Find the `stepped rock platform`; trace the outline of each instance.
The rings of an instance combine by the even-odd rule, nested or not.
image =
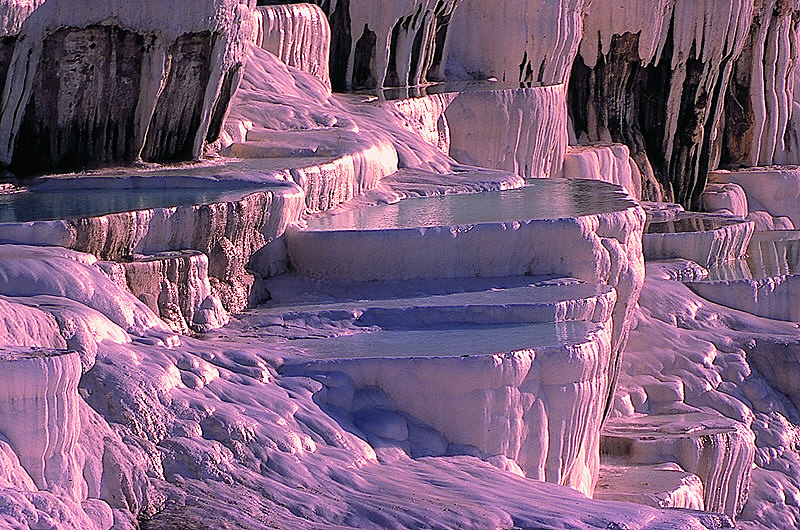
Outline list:
[[[800,321],[800,306],[795,302],[800,294],[800,232],[795,230],[781,230],[758,232],[754,233],[749,245],[746,259],[734,261],[709,268],[707,277],[686,282],[691,289],[705,298],[722,305],[764,317],[790,321]]]
[[[355,283],[328,282],[321,292],[318,284],[293,275],[271,278],[265,284],[271,295],[271,301],[258,309],[259,318],[267,319],[274,318],[271,325],[278,325],[322,315],[340,319],[351,319],[358,325],[389,325],[393,322],[409,325],[430,326],[459,322],[467,324],[510,323],[544,323],[577,320],[602,323],[609,320],[616,300],[616,291],[608,285],[594,285],[568,278],[531,277],[471,278],[446,281],[418,280],[414,281]],[[329,301],[332,296],[338,300]]]
[[[593,495],[594,499],[630,502],[661,508],[680,508],[698,510],[704,510],[704,494],[702,481],[695,475],[684,471],[676,464],[624,466],[601,465],[598,483]]]
[[[704,266],[721,263],[742,258],[745,254],[750,239],[755,229],[754,222],[731,217],[691,212],[681,212],[672,219],[663,221],[652,221],[647,224],[643,238],[643,250],[646,260],[660,260],[674,258],[685,258]]]
[[[746,196],[749,212],[765,211],[773,217],[788,217],[795,226],[800,226],[800,206],[798,200],[800,196],[800,167],[793,165],[776,166],[749,167],[736,170],[716,170],[709,173],[708,179],[710,183],[727,184],[736,184],[742,188]]]
[[[613,344],[615,357],[626,340],[634,305],[643,281],[640,235],[644,221],[643,211],[617,186],[599,181],[585,180],[532,179],[522,188],[502,191],[405,199],[394,204],[381,204],[309,219],[305,228],[293,227],[287,230],[287,244],[292,265],[300,274],[318,278],[335,278],[347,280],[401,280],[429,278],[489,277],[552,274],[566,275],[594,284],[606,284],[616,288],[618,301],[614,309]]]
[[[319,284],[297,277],[270,280],[267,284],[278,300],[250,313],[244,320],[249,333],[282,335],[297,353],[287,353],[279,370],[285,376],[308,375],[324,384],[317,398],[326,405],[354,413],[359,427],[371,436],[390,440],[412,455],[472,454],[494,462],[509,462],[531,478],[567,484],[589,495],[594,487],[598,463],[598,431],[609,386],[609,366],[611,358],[611,311],[616,297],[613,288],[573,280],[522,277],[465,279],[439,283],[437,294],[422,294],[430,281],[350,283]],[[321,292],[350,294],[355,300],[318,303]]]
[[[621,245],[635,244],[634,235],[643,223],[643,215],[634,202],[616,186],[596,181],[532,179],[523,188],[493,192],[407,199],[393,204],[385,204],[309,219],[305,227],[290,229],[288,240],[292,262],[298,271],[313,277],[371,280],[484,276],[509,276],[517,274],[544,274],[560,272],[582,278],[577,272],[596,277],[594,260],[602,249],[592,249],[594,239],[586,232],[596,233],[594,237],[615,237]],[[561,253],[572,251],[578,254],[580,248],[586,252],[585,258],[574,255],[573,271],[556,270],[555,263],[562,264]],[[562,234],[580,247],[564,242],[559,249],[549,247],[546,241],[553,239],[555,233]],[[324,253],[326,260],[315,259]],[[360,249],[357,253],[353,246],[358,243]],[[402,249],[402,254],[390,249]],[[585,200],[591,194],[594,200]]]
[[[674,462],[687,472],[698,475],[703,483],[705,510],[723,513],[733,517],[739,514],[746,499],[755,449],[753,432],[742,424],[718,415],[697,412],[681,414],[636,416],[627,418],[613,418],[604,425],[601,440],[601,452],[604,462],[611,464],[638,465],[644,464],[648,465]]]

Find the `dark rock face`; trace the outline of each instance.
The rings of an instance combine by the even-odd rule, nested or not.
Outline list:
[[[638,55],[639,35],[627,33],[613,36],[609,53],[599,57],[595,66],[589,69],[580,54],[574,63],[569,88],[569,107],[576,134],[594,141],[601,140],[597,130],[607,131],[611,140],[627,145],[643,176],[643,197],[655,200],[665,199],[678,202],[687,207],[695,205],[705,185],[706,172],[715,167],[718,157],[712,142],[723,112],[723,95],[730,76],[732,57],[724,58],[719,69],[710,68],[707,63],[698,59],[695,49],[685,63],[685,77],[679,87],[680,94],[673,93],[672,39],[674,34],[670,31],[660,59],[656,64],[643,65]],[[674,133],[667,122],[670,114],[676,116]],[[668,108],[671,98],[679,98],[679,108]]]
[[[46,38],[43,44],[42,58],[35,76],[31,97],[26,106],[20,128],[15,140],[16,146],[11,165],[13,171],[25,174],[39,172],[52,168],[79,169],[86,166],[116,162],[131,163],[138,155],[135,116],[141,82],[142,61],[146,37],[114,26],[91,26],[86,28],[61,28]]]
[[[576,58],[569,87],[569,108],[576,134],[589,134],[589,120],[596,120],[602,123],[609,129],[611,140],[627,145],[642,174],[643,194],[652,198],[659,196],[659,188],[648,155],[646,142],[640,121],[640,114],[649,114],[657,123],[663,112],[664,99],[662,94],[658,99],[658,104],[652,100],[650,94],[645,95],[639,89],[646,77],[642,70],[638,55],[639,35],[625,34],[612,37],[611,50],[607,56],[601,56],[593,69],[586,66],[581,55]]]
[[[252,36],[254,0],[182,0],[180,7],[186,12],[177,20],[154,0],[141,0],[133,5],[123,0],[112,0],[75,10],[69,0],[50,0],[31,13],[16,32],[0,40],[0,76],[6,85],[0,113],[0,164],[21,176],[54,171],[70,171],[119,164],[129,164],[141,159],[156,162],[199,159],[206,143],[217,140],[228,106],[241,78],[240,72]]]
[[[0,37],[0,94],[5,86],[5,80],[11,62],[18,37],[15,35],[10,36],[4,36]]]
[[[182,34],[170,47],[168,54],[168,70],[166,74],[167,82],[158,101],[153,115],[142,155],[143,160],[161,161],[191,159],[196,151],[195,145],[201,122],[205,93],[210,77],[210,65],[215,36],[210,32]]]
[[[204,139],[212,142],[219,134],[223,117],[238,80],[239,64],[226,72],[207,133],[201,130],[205,99],[211,75],[211,58],[216,36],[209,31],[182,35],[168,49],[164,88],[159,95],[147,131],[136,120],[143,92],[142,63],[155,38],[117,27],[95,25],[84,28],[61,28],[45,39],[31,95],[15,140],[15,147],[10,169],[21,174],[39,173],[49,170],[75,170],[117,163],[129,164],[139,158],[149,161],[189,160],[196,157]]]
[[[321,7],[328,17],[331,26],[330,73],[333,90],[342,90],[391,86],[415,86],[423,82],[443,79],[446,40],[449,21],[458,2],[454,0],[443,0],[424,2],[408,2],[407,13],[398,5],[403,2],[387,3],[385,7],[367,5],[352,6],[349,0],[311,0]],[[389,17],[380,16],[382,8],[397,14],[388,27],[382,26]],[[269,1],[261,3],[272,4],[295,3],[287,1]],[[386,57],[386,43],[389,51]]]

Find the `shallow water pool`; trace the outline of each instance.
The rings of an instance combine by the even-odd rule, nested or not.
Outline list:
[[[239,200],[262,187],[253,187],[232,190],[203,188],[99,189],[81,190],[62,190],[42,191],[34,190],[8,194],[0,194],[0,222],[21,222],[80,218],[100,216],[108,214],[140,210],[233,201]]]
[[[405,199],[393,204],[381,204],[318,217],[309,220],[307,229],[311,231],[368,230],[384,230],[439,226],[454,226],[527,220],[555,219],[626,210],[636,204],[618,187],[604,182],[591,180],[543,179],[530,179],[524,188],[466,194],[457,194]]]
[[[504,325],[464,325],[430,329],[398,330],[382,330],[328,338],[290,340],[288,344],[303,349],[310,357],[334,359],[363,358],[457,357],[470,355],[491,355],[552,346],[581,343],[586,341],[588,334],[597,329],[598,325],[581,321]]]

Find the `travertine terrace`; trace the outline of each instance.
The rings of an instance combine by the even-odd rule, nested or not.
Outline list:
[[[800,169],[800,87],[795,91],[800,5],[794,0],[320,0],[313,2],[234,0],[7,0],[0,7],[0,527],[20,529],[154,530],[180,528],[745,528],[800,528]]]

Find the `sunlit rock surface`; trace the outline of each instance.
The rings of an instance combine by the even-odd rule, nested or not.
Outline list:
[[[346,409],[355,415],[357,424],[372,435],[399,443],[411,456],[469,453],[490,461],[510,462],[529,477],[568,485],[590,495],[597,477],[599,429],[608,378],[610,351],[610,320],[616,298],[613,288],[565,279],[533,279],[527,277],[330,284],[317,284],[301,277],[274,278],[267,285],[274,301],[248,318],[249,323],[293,339],[290,343],[301,351],[288,357],[280,373],[310,375],[325,386],[317,398],[327,406]],[[343,301],[314,303],[336,295]],[[440,404],[433,410],[428,405],[432,399]],[[397,380],[397,372],[407,376]]]
[[[796,146],[797,132],[797,108],[794,104],[795,96],[796,52],[793,48],[798,37],[797,15],[800,4],[795,0],[759,0],[754,2],[753,22],[742,53],[735,61],[728,89],[725,93],[724,133],[721,162],[725,165],[762,166],[800,162]]]
[[[0,350],[3,382],[0,397],[0,432],[15,451],[21,464],[38,488],[48,490],[74,500],[81,500],[81,474],[75,451],[81,426],[78,410],[78,383],[81,373],[80,357],[75,352],[36,350],[25,351],[21,348],[12,351]]]
[[[379,91],[377,95],[388,99],[380,105],[399,114],[405,127],[419,134],[429,143],[464,164],[508,171],[527,178],[557,176],[560,172],[567,144],[565,89],[563,85],[522,85],[498,82],[453,82],[432,85],[411,91],[395,89]],[[474,127],[479,119],[482,127]]]
[[[305,207],[305,194],[295,185],[273,179],[263,185],[264,191],[238,191],[217,203],[146,209],[63,220],[21,222],[0,224],[0,238],[5,241],[36,245],[57,245],[92,254],[100,258],[122,260],[133,254],[146,254],[187,249],[203,252],[209,259],[208,273],[213,292],[228,311],[237,311],[246,307],[250,296],[259,297],[251,288],[255,279],[245,268],[264,276],[283,272],[286,266],[286,253],[279,240],[288,224],[296,220]],[[114,186],[115,177],[98,177],[95,187]],[[150,182],[155,186],[164,185],[164,176],[154,176],[139,183],[145,186]],[[135,186],[135,179],[119,179],[123,190],[128,186]],[[54,181],[50,189],[56,191],[71,184]]]
[[[635,416],[624,418],[613,418],[604,425],[601,441],[601,451],[607,461],[628,464],[657,464],[674,461],[685,471],[698,475],[703,484],[705,509],[726,514],[733,517],[740,513],[746,500],[750,481],[750,474],[755,450],[753,433],[744,425],[721,416],[698,413],[661,415],[653,413],[646,416]],[[653,388],[648,391],[648,397],[657,397],[657,390]]]
[[[776,218],[781,217],[788,217],[794,226],[800,226],[800,177],[800,169],[796,166],[766,166],[762,167],[744,168],[736,170],[716,170],[709,173],[709,181],[713,183],[728,184],[735,184],[742,188],[746,196],[749,212],[763,211]]]
[[[701,196],[701,204],[704,211],[737,216],[743,218],[747,218],[749,214],[749,210],[747,197],[743,189],[738,184],[730,183],[708,183]]]
[[[668,464],[624,466],[605,465],[601,466],[599,480],[593,494],[593,499],[623,501],[663,508],[685,508],[699,510],[704,510],[704,485],[698,476],[684,471],[675,463]]]
[[[708,266],[743,258],[755,229],[754,222],[733,217],[687,212],[678,214],[674,219],[648,223],[643,236],[643,250],[646,259],[652,261],[673,258],[684,258],[704,266]]]
[[[330,43],[330,27],[322,10],[313,4],[294,4],[290,5],[261,6],[255,12],[255,44],[271,52],[286,65],[300,69],[313,75],[326,85],[330,86],[329,68],[328,63]]]
[[[563,174],[564,178],[571,178],[601,180],[621,186],[632,197],[638,200],[642,199],[642,187],[641,176],[635,162],[630,157],[628,148],[622,144],[596,144],[585,146],[568,146],[564,157]]]
[[[756,232],[748,246],[746,259],[719,265],[709,269],[707,277],[693,279],[689,279],[688,284],[692,290],[707,299],[722,305],[765,317],[796,322],[800,321],[800,309],[795,301],[800,293],[800,234],[794,230]]]
[[[448,45],[447,72],[457,77],[476,79],[496,78],[501,81],[512,82],[557,84],[566,82],[570,74],[570,69],[582,37],[584,11],[590,3],[585,0],[556,0],[512,1],[499,4],[482,0],[463,0],[456,8],[452,18]]]
[[[762,318],[711,303],[694,294],[686,287],[667,277],[686,262],[648,264],[648,277],[639,302],[638,325],[632,332],[623,362],[615,404],[615,414],[625,417],[638,413],[674,414],[713,410],[746,426],[755,434],[755,457],[747,500],[736,522],[739,528],[790,528],[800,523],[800,516],[793,503],[775,502],[777,498],[798,498],[800,484],[795,477],[800,469],[800,459],[794,447],[797,411],[784,393],[790,386],[776,387],[772,373],[758,369],[753,351],[770,352],[773,359],[788,358],[784,344],[794,344],[798,338],[797,325]],[[788,377],[782,380],[787,385],[793,385]],[[779,378],[790,371],[782,369]]]
[[[450,155],[461,163],[510,171],[524,177],[546,177],[558,175],[561,170],[567,143],[566,124],[565,85],[553,85],[461,92],[444,111],[450,131]],[[482,125],[478,127],[473,126],[479,119]]]
[[[230,99],[238,84],[248,44],[252,37],[252,1],[218,0],[211,2],[185,0],[166,10],[161,2],[129,2],[113,0],[76,5],[73,1],[55,0],[45,3],[25,21],[10,65],[2,103],[4,111],[0,117],[0,162],[18,172],[31,173],[62,169],[76,169],[113,163],[129,163],[141,158],[150,161],[198,159],[207,140],[217,139]]]
[[[213,295],[208,275],[208,259],[206,255],[195,251],[175,251],[149,255],[132,255],[130,261],[118,262],[102,262],[98,265],[121,287],[128,289],[176,332],[185,333],[189,330],[203,332],[220,327],[228,322],[229,316],[223,307],[219,298]]]
[[[550,346],[545,338],[540,346],[534,337],[538,328],[553,328],[552,323],[525,326],[485,326],[471,329],[458,326],[427,331],[387,332],[386,340],[397,343],[393,349],[377,332],[374,345],[367,336],[342,339],[293,341],[301,348],[309,348],[309,355],[320,354],[331,359],[305,361],[287,360],[281,373],[308,375],[325,383],[335,376],[334,388],[325,387],[321,402],[350,410],[363,431],[404,444],[409,442],[411,455],[439,455],[462,452],[458,446],[469,446],[489,461],[509,459],[530,478],[568,485],[588,495],[593,491],[598,463],[598,430],[608,389],[608,364],[610,357],[610,328],[591,329],[582,341],[570,331],[572,325],[557,326]],[[437,435],[409,432],[415,426],[399,415],[388,412],[399,409],[438,433],[448,443],[434,443],[426,438]],[[534,334],[518,344],[529,344],[525,350],[489,354],[529,330]],[[388,399],[369,400],[376,387],[388,395]],[[567,342],[557,345],[557,335],[563,327]],[[498,334],[506,337],[492,349],[484,340],[497,341]],[[349,404],[346,400],[348,387],[355,397]],[[338,350],[348,358],[336,359]],[[462,340],[472,345],[465,349]]]
[[[764,73],[766,119],[750,117],[741,139],[780,159],[781,102],[773,105],[795,24],[792,2],[647,2],[621,6],[595,1],[581,37],[584,2],[338,2],[318,2],[333,21],[333,84],[405,85],[467,74],[527,81],[512,91],[473,91],[464,120],[446,116],[452,99],[430,87],[401,87],[394,102],[387,93],[334,95],[318,71],[326,38],[308,39],[308,26],[326,30],[319,9],[302,6],[276,7],[278,25],[238,26],[249,37],[283,36],[271,47],[290,67],[260,46],[249,46],[245,67],[227,71],[231,89],[244,76],[219,140],[208,147],[215,157],[193,165],[47,177],[27,191],[0,186],[0,241],[41,245],[0,245],[0,343],[6,352],[68,351],[78,384],[70,419],[55,426],[79,434],[42,468],[65,480],[40,483],[28,452],[12,448],[7,434],[26,422],[0,429],[0,526],[39,528],[291,528],[320,527],[719,528],[733,525],[729,516],[654,508],[666,505],[723,510],[742,528],[791,528],[800,525],[800,459],[797,454],[796,324],[768,320],[713,304],[677,282],[709,273],[695,262],[651,263],[643,297],[635,305],[644,279],[641,252],[642,210],[625,197],[619,209],[608,206],[623,195],[613,182],[637,197],[636,174],[624,147],[607,144],[575,147],[564,157],[565,138],[625,142],[642,169],[643,196],[659,191],[643,160],[635,124],[618,138],[601,132],[622,123],[600,97],[589,135],[579,117],[570,132],[562,95],[533,104],[534,81],[566,83],[580,38],[598,61],[588,78],[573,70],[573,80],[599,82],[585,94],[619,95],[618,103],[676,140],[672,145],[643,134],[647,163],[672,148],[676,167],[712,166],[740,147],[726,144],[738,117],[719,112],[749,91],[758,109],[758,67],[774,60],[775,70]],[[374,207],[385,213],[390,230],[360,230],[343,245],[332,239],[302,263],[308,269],[267,280],[291,267],[284,229],[306,212],[308,232],[327,215],[367,223]],[[629,465],[627,483],[609,489],[638,504],[587,500],[598,477],[600,421],[605,416],[653,467]],[[452,159],[460,132],[483,128],[490,134],[468,145],[475,152],[513,144],[502,170],[462,165]],[[708,190],[708,208],[743,215],[742,194],[726,187]],[[118,188],[119,209],[66,214],[77,194],[103,208],[102,188]],[[562,176],[569,169],[596,182],[543,181],[538,190],[496,195],[526,185],[521,175]],[[672,203],[644,204],[650,222],[675,220],[681,209]],[[194,15],[160,8],[153,24],[186,28]],[[761,227],[792,226],[778,215],[750,209],[745,213]],[[250,12],[253,2],[217,2],[213,17]],[[669,191],[699,198],[703,171]],[[227,310],[238,311],[268,297],[272,305],[253,309],[220,328]],[[446,205],[441,211],[413,209],[415,196]],[[171,96],[170,79],[160,71],[146,77]],[[602,63],[613,56],[605,42],[626,57],[604,73]],[[536,216],[517,212],[532,207],[560,214]],[[488,57],[495,72],[472,69],[473,65]],[[178,337],[194,323],[204,335]],[[211,121],[225,118],[225,106],[215,106]],[[557,186],[577,187],[568,201]],[[118,28],[104,19],[92,31]],[[168,202],[132,204],[159,195]],[[204,100],[220,103],[224,87]],[[168,130],[153,121],[147,135]],[[419,279],[362,282],[407,275]],[[447,54],[446,43],[470,50]],[[731,88],[724,80],[738,75],[741,84]],[[202,74],[181,85],[192,91]],[[670,474],[658,488],[643,485]],[[553,273],[562,280],[525,277]],[[639,484],[636,496],[623,487]]]

